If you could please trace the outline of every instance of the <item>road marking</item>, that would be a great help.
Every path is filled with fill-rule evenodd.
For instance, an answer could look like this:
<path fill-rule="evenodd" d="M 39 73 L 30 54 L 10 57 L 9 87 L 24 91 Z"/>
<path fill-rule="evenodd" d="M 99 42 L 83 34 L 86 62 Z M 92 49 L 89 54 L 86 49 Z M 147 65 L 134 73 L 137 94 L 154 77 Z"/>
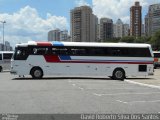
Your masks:
<path fill-rule="evenodd" d="M 160 102 L 160 100 L 154 100 L 150 101 L 131 101 L 127 103 L 140 103 L 149 102 L 153 103 L 156 102 Z"/>
<path fill-rule="evenodd" d="M 118 102 L 126 104 L 141 103 L 153 103 L 160 102 L 160 100 L 156 100 L 146 101 L 147 100 L 141 101 L 130 101 L 128 102 L 120 100 L 115 100 Z M 159 111 L 158 113 L 160 113 Z"/>
<path fill-rule="evenodd" d="M 76 86 L 76 84 L 71 84 L 74 86 Z"/>
<path fill-rule="evenodd" d="M 101 94 L 93 93 L 93 95 L 100 96 L 101 96 Z"/>
<path fill-rule="evenodd" d="M 75 84 L 72 84 L 72 86 L 77 87 L 79 89 L 84 90 L 84 88 L 80 87 Z"/>
<path fill-rule="evenodd" d="M 148 87 L 152 88 L 156 88 L 160 89 L 160 86 L 152 85 L 141 83 L 129 80 L 125 80 L 126 82 L 139 85 Z"/>
<path fill-rule="evenodd" d="M 126 104 L 128 103 L 120 100 L 115 100 L 118 102 Z"/>
<path fill-rule="evenodd" d="M 96 88 L 97 89 L 104 90 L 135 90 L 136 89 L 137 91 L 137 88 Z M 94 90 L 96 89 L 95 88 L 85 88 L 88 90 Z M 138 88 L 139 89 L 141 90 L 144 89 L 142 90 L 147 89 L 151 89 L 149 88 Z"/>
<path fill-rule="evenodd" d="M 160 102 L 160 100 L 155 100 L 147 101 L 143 100 L 145 101 L 130 101 L 128 102 L 120 100 L 115 100 L 118 102 L 126 104 L 139 103 L 153 103 Z"/>
<path fill-rule="evenodd" d="M 109 96 L 122 95 L 143 95 L 156 94 L 160 94 L 160 92 L 152 92 L 148 93 L 144 92 L 146 93 L 122 93 L 108 94 L 103 94 L 93 93 L 94 95 L 101 96 Z"/>
<path fill-rule="evenodd" d="M 80 87 L 78 87 L 79 89 L 84 90 L 84 88 Z"/>

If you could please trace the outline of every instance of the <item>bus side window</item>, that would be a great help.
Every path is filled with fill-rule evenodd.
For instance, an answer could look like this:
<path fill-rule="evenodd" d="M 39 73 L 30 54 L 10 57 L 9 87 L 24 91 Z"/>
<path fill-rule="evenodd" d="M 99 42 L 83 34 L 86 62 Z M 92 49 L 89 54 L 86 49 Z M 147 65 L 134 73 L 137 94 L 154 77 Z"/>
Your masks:
<path fill-rule="evenodd" d="M 11 59 L 12 57 L 12 53 L 4 53 L 3 56 L 4 59 Z"/>
<path fill-rule="evenodd" d="M 31 50 L 31 54 L 37 55 L 41 55 L 48 54 L 49 53 L 49 49 L 47 48 L 41 47 L 37 47 L 39 48 L 34 48 Z"/>
<path fill-rule="evenodd" d="M 0 60 L 2 60 L 2 54 L 0 54 Z"/>
<path fill-rule="evenodd" d="M 83 48 L 71 48 L 70 53 L 72 54 L 70 55 L 79 56 L 85 56 L 86 51 L 85 53 L 86 50 Z"/>
<path fill-rule="evenodd" d="M 33 50 L 33 54 L 37 54 L 37 48 L 34 48 Z"/>
<path fill-rule="evenodd" d="M 160 53 L 154 53 L 154 57 L 159 58 L 160 58 Z"/>
<path fill-rule="evenodd" d="M 78 55 L 84 56 L 86 54 L 86 50 L 82 48 L 83 49 L 78 49 L 77 52 Z"/>
<path fill-rule="evenodd" d="M 45 54 L 49 54 L 50 50 L 49 52 L 49 48 L 45 48 Z"/>
<path fill-rule="evenodd" d="M 53 50 L 50 52 L 54 55 L 69 55 L 69 49 L 67 48 L 58 47 L 54 47 L 50 50 Z"/>
<path fill-rule="evenodd" d="M 92 55 L 99 56 L 107 56 L 107 51 L 108 53 L 107 49 L 103 48 L 97 48 L 95 49 L 94 47 L 94 54 Z"/>
<path fill-rule="evenodd" d="M 51 51 L 52 54 L 55 55 L 56 55 L 57 52 L 55 51 L 57 51 L 56 48 L 52 48 Z"/>
<path fill-rule="evenodd" d="M 68 49 L 66 48 L 60 48 L 59 51 L 60 55 L 68 55 Z"/>
<path fill-rule="evenodd" d="M 117 48 L 109 48 L 109 55 L 112 56 L 120 56 L 120 50 Z"/>

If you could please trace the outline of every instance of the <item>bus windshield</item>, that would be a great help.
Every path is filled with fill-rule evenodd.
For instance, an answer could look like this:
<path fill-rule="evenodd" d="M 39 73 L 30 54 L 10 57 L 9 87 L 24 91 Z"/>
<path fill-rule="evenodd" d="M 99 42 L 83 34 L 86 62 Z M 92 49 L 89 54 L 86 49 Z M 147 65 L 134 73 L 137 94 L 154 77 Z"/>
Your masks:
<path fill-rule="evenodd" d="M 19 47 L 15 49 L 15 50 L 14 57 L 13 55 L 14 60 L 26 60 L 28 56 L 28 51 L 26 47 Z"/>
<path fill-rule="evenodd" d="M 160 53 L 154 53 L 154 57 L 156 58 L 160 58 Z"/>

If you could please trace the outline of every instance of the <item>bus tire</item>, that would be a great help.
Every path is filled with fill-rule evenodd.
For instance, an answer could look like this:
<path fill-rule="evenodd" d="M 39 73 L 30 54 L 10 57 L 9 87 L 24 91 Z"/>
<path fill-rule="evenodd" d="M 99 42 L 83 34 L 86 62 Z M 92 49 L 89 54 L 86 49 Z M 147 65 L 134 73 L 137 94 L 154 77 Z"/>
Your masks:
<path fill-rule="evenodd" d="M 125 71 L 121 68 L 116 68 L 113 72 L 112 78 L 116 80 L 120 80 L 124 81 L 125 77 Z"/>
<path fill-rule="evenodd" d="M 3 70 L 2 66 L 0 66 L 0 72 L 4 71 Z"/>
<path fill-rule="evenodd" d="M 41 68 L 39 67 L 35 67 L 33 68 L 32 68 L 30 73 L 32 77 L 32 78 L 37 79 L 41 79 L 43 76 L 43 72 Z"/>

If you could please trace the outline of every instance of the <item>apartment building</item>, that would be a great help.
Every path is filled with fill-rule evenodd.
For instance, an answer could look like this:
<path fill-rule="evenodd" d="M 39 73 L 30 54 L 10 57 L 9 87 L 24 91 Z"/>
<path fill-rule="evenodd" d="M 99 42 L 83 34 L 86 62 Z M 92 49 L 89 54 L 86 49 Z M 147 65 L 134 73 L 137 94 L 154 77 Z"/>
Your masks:
<path fill-rule="evenodd" d="M 135 5 L 130 8 L 130 35 L 132 36 L 136 36 L 137 37 L 141 36 L 141 32 L 142 20 L 142 12 L 141 14 L 142 7 L 141 7 L 139 2 L 135 2 Z"/>
<path fill-rule="evenodd" d="M 92 13 L 92 9 L 88 6 L 80 6 L 75 8 L 70 11 L 70 18 L 71 16 L 70 21 L 71 19 L 70 23 L 71 27 L 70 26 L 71 30 L 71 38 L 73 42 L 93 42 L 97 41 L 97 32 L 98 20 L 97 16 L 96 16 Z"/>
<path fill-rule="evenodd" d="M 152 4 L 154 5 L 150 5 L 148 11 L 147 15 L 145 17 L 145 33 L 148 37 L 149 36 L 153 35 L 156 31 L 160 30 L 160 4 Z"/>
<path fill-rule="evenodd" d="M 129 24 L 123 24 L 123 38 L 125 36 L 129 36 L 130 35 L 129 31 L 130 33 L 129 28 Z"/>
<path fill-rule="evenodd" d="M 52 30 L 48 32 L 48 41 L 60 41 L 60 30 L 58 29 L 54 29 L 56 30 Z"/>
<path fill-rule="evenodd" d="M 121 19 L 116 20 L 118 21 L 112 26 L 114 26 L 113 29 L 113 37 L 116 38 L 121 38 L 125 36 L 129 36 L 129 24 L 124 24 Z"/>
<path fill-rule="evenodd" d="M 68 31 L 66 30 L 62 30 L 62 31 L 59 29 L 54 29 L 56 30 L 52 30 L 48 32 L 48 41 L 69 41 L 68 38 Z"/>
<path fill-rule="evenodd" d="M 121 19 L 118 19 L 116 23 L 114 25 L 113 29 L 114 33 L 114 37 L 117 38 L 118 38 L 121 37 L 119 38 L 123 37 L 123 21 L 122 23 Z"/>
<path fill-rule="evenodd" d="M 100 21 L 100 36 L 101 42 L 103 42 L 110 38 L 113 38 L 113 23 L 112 19 L 106 18 L 101 18 Z"/>

